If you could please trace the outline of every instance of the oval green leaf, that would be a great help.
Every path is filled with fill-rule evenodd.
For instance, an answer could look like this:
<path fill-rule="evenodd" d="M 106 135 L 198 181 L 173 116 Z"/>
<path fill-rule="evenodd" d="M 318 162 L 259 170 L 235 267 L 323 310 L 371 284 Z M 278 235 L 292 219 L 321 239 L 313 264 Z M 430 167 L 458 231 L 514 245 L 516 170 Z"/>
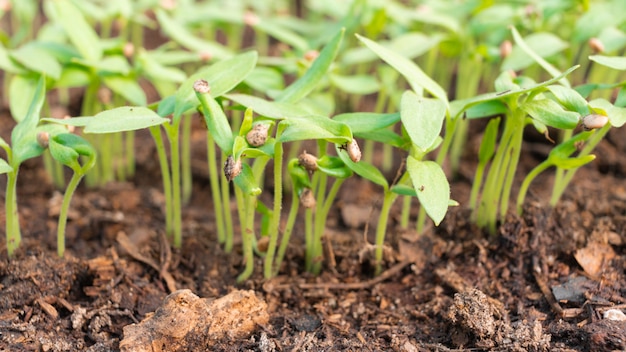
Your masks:
<path fill-rule="evenodd" d="M 450 187 L 444 172 L 438 164 L 432 161 L 421 161 L 409 156 L 407 160 L 407 171 L 408 171 L 417 194 L 418 199 L 428 215 L 434 221 L 435 225 L 439 225 L 443 219 L 447 211 L 450 201 Z"/>
<path fill-rule="evenodd" d="M 145 107 L 134 106 L 124 106 L 101 112 L 92 117 L 85 117 L 84 119 L 88 119 L 85 126 L 84 132 L 100 134 L 105 133 L 113 133 L 125 131 L 129 131 L 142 129 L 162 124 L 169 121 L 169 120 L 160 116 L 155 112 Z M 86 121 L 82 120 L 83 124 Z"/>
<path fill-rule="evenodd" d="M 402 95 L 401 104 L 401 120 L 412 142 L 423 151 L 428 150 L 432 145 L 439 135 L 441 131 L 446 112 L 446 105 L 444 101 L 437 99 L 430 99 L 420 97 L 412 91 L 407 91 Z"/>

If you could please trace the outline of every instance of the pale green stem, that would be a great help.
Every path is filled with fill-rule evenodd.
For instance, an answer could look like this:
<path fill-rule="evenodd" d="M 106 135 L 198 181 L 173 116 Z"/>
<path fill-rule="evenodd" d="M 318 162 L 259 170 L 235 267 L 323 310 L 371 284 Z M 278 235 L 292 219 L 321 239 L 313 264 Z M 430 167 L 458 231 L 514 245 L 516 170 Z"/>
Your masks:
<path fill-rule="evenodd" d="M 21 242 L 21 235 L 17 202 L 17 192 L 16 194 L 17 178 L 19 169 L 19 165 L 13 165 L 13 171 L 8 173 L 7 174 L 6 199 L 5 198 L 6 221 L 6 235 L 8 256 L 11 257 L 16 249 L 18 248 Z"/>
<path fill-rule="evenodd" d="M 170 154 L 172 178 L 172 193 L 173 215 L 173 219 L 174 239 L 173 243 L 175 248 L 180 248 L 182 244 L 182 210 L 181 187 L 180 147 L 179 136 L 180 119 L 172 124 L 166 127 L 167 134 L 170 144 Z"/>
<path fill-rule="evenodd" d="M 59 257 L 63 257 L 65 249 L 65 232 L 70 202 L 74 193 L 84 174 L 83 172 L 74 172 L 69 182 L 63 198 L 58 221 L 57 238 L 57 252 Z"/>
<path fill-rule="evenodd" d="M 381 209 L 377 226 L 375 244 L 375 275 L 378 276 L 382 271 L 383 251 L 383 247 L 386 234 L 386 230 L 390 211 L 391 207 L 396 199 L 398 195 L 390 191 L 386 191 L 384 196 L 383 203 Z"/>
<path fill-rule="evenodd" d="M 244 271 L 237 277 L 237 282 L 242 282 L 249 278 L 253 272 L 254 264 L 253 246 L 254 246 L 253 240 L 254 234 L 254 224 L 256 196 L 251 196 L 246 196 L 245 215 L 245 226 L 242 232 L 242 242 L 245 265 Z"/>
<path fill-rule="evenodd" d="M 173 234 L 173 215 L 172 192 L 172 184 L 168 161 L 163 140 L 160 126 L 154 126 L 149 128 L 156 145 L 163 182 L 165 201 L 165 226 L 167 235 L 171 238 Z"/>
<path fill-rule="evenodd" d="M 538 165 L 534 168 L 528 174 L 525 178 L 520 187 L 520 191 L 519 191 L 517 199 L 516 204 L 517 215 L 522 215 L 523 211 L 523 205 L 525 198 L 527 192 L 532 181 L 542 172 L 553 165 L 547 160 Z"/>
<path fill-rule="evenodd" d="M 226 241 L 226 236 L 224 218 L 225 210 L 222 201 L 229 203 L 228 202 L 228 198 L 222 199 L 222 196 L 220 192 L 220 184 L 221 178 L 217 166 L 217 152 L 214 139 L 209 131 L 207 134 L 207 154 L 209 174 L 209 180 L 214 209 L 218 242 L 221 244 Z M 230 213 L 230 210 L 225 212 Z"/>
<path fill-rule="evenodd" d="M 224 251 L 227 253 L 232 252 L 234 235 L 233 220 L 231 212 L 230 195 L 230 190 L 229 183 L 223 173 L 220 175 L 221 185 L 221 189 L 222 197 L 221 197 L 223 212 L 225 227 L 225 236 Z"/>
<path fill-rule="evenodd" d="M 264 264 L 264 275 L 266 279 L 272 278 L 273 274 L 274 259 L 277 245 L 280 223 L 282 207 L 282 188 L 283 148 L 282 143 L 276 141 L 274 148 L 274 200 L 272 217 L 271 217 L 269 229 L 269 242 Z"/>
<path fill-rule="evenodd" d="M 322 207 L 319 207 L 319 202 L 315 217 L 315 229 L 313 241 L 314 250 L 312 256 L 312 268 L 311 272 L 316 275 L 320 273 L 322 264 L 323 250 L 322 240 L 325 230 L 325 226 L 330 209 L 342 184 L 345 179 L 336 179 L 329 191 L 326 197 L 322 202 Z"/>
<path fill-rule="evenodd" d="M 192 181 L 191 158 L 191 132 L 192 122 L 191 115 L 188 114 L 182 117 L 182 142 L 183 140 L 182 149 L 182 200 L 184 204 L 187 204 L 190 200 L 192 192 Z"/>
<path fill-rule="evenodd" d="M 285 228 L 278 252 L 274 271 L 274 275 L 277 275 L 280 270 L 288 245 L 295 223 L 297 216 L 300 203 L 298 195 L 294 187 L 291 188 L 293 189 L 292 196 L 292 200 L 290 209 Z"/>

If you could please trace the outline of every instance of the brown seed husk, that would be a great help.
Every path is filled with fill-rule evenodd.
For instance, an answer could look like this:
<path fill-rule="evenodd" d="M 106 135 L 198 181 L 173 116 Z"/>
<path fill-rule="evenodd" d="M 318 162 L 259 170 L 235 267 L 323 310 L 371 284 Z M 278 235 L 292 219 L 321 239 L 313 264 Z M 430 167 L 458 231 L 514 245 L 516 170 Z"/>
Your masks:
<path fill-rule="evenodd" d="M 231 154 L 227 159 L 224 165 L 224 173 L 228 181 L 231 181 L 242 172 L 242 167 L 241 160 L 235 161 Z"/>
<path fill-rule="evenodd" d="M 48 148 L 49 144 L 49 137 L 50 137 L 48 132 L 40 131 L 42 132 L 38 132 L 36 136 L 37 143 L 43 148 Z"/>
<path fill-rule="evenodd" d="M 361 152 L 360 148 L 357 143 L 358 142 L 354 139 L 346 145 L 346 150 L 351 160 L 356 163 L 360 161 L 362 155 Z"/>
<path fill-rule="evenodd" d="M 252 129 L 246 134 L 246 139 L 249 144 L 254 147 L 259 147 L 265 144 L 266 140 L 267 142 L 269 126 L 265 124 L 259 123 L 254 125 Z"/>
<path fill-rule="evenodd" d="M 194 91 L 195 91 L 202 94 L 206 94 L 210 92 L 210 88 L 209 83 L 205 80 L 201 79 L 194 81 L 193 87 Z"/>
<path fill-rule="evenodd" d="M 304 188 L 300 194 L 299 199 L 300 197 L 300 202 L 303 207 L 310 209 L 315 207 L 316 205 L 316 200 L 314 196 L 313 191 L 309 188 Z"/>
<path fill-rule="evenodd" d="M 601 128 L 607 124 L 609 120 L 607 116 L 602 115 L 598 114 L 591 114 L 584 117 L 583 116 L 582 123 L 583 129 L 587 131 L 595 129 Z"/>
<path fill-rule="evenodd" d="M 318 170 L 317 157 L 313 155 L 306 152 L 306 149 L 303 153 L 298 156 L 298 161 L 300 165 L 310 172 L 314 172 L 314 171 Z"/>

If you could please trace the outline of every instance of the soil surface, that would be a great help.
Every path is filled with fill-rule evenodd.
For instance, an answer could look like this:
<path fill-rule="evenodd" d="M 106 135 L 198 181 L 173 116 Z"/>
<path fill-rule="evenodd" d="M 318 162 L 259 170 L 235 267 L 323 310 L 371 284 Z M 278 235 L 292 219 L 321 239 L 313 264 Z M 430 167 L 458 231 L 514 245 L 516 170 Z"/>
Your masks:
<path fill-rule="evenodd" d="M 164 342 L 152 350 L 273 351 L 601 351 L 626 350 L 626 323 L 622 313 L 626 306 L 626 186 L 623 180 L 626 170 L 624 131 L 614 129 L 596 150 L 597 160 L 581 169 L 558 206 L 553 209 L 546 204 L 553 180 L 550 171 L 534 182 L 522 217 L 510 215 L 499 228 L 499 235 L 491 237 L 468 222 L 470 212 L 465 208 L 477 156 L 468 150 L 462 169 L 452 182 L 452 197 L 463 205 L 452 209 L 439 227 L 431 226 L 422 234 L 399 228 L 399 201 L 392 214 L 387 236 L 388 252 L 384 274 L 374 278 L 370 259 L 375 223 L 370 222 L 381 203 L 381 189 L 355 177 L 345 183 L 326 227 L 327 250 L 323 273 L 317 278 L 303 272 L 303 235 L 297 229 L 279 277 L 264 281 L 258 256 L 253 277 L 240 285 L 234 282 L 242 267 L 239 241 L 233 254 L 225 254 L 217 243 L 206 166 L 204 132 L 198 123 L 193 135 L 194 192 L 184 211 L 184 241 L 181 250 L 172 249 L 164 234 L 163 196 L 155 149 L 149 135 L 138 132 L 138 168 L 135 178 L 92 190 L 82 185 L 72 201 L 65 259 L 56 256 L 56 223 L 60 198 L 49 181 L 39 159 L 26 162 L 20 172 L 18 201 L 24 242 L 15 257 L 8 260 L 2 219 L 0 247 L 0 351 L 117 351 L 132 331 L 124 327 L 175 312 L 178 303 L 201 302 L 202 309 L 231 309 L 211 302 L 232 293 L 253 292 L 252 298 L 262 303 L 238 306 L 227 314 L 256 317 L 267 312 L 267 319 L 255 320 L 250 332 L 234 333 L 242 323 L 221 326 L 205 319 L 201 323 L 222 331 L 208 339 L 202 336 L 185 337 L 185 345 Z M 519 170 L 521 176 L 546 157 L 549 141 L 531 137 L 526 143 Z M 7 137 L 12 123 L 5 110 L 0 119 L 2 137 Z M 177 290 L 190 298 L 165 297 Z"/>

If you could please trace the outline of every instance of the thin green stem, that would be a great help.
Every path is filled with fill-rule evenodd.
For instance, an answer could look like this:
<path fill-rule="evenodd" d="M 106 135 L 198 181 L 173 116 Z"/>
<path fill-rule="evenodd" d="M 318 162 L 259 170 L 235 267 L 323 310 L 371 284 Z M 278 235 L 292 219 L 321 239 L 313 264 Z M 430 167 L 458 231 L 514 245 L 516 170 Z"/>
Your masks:
<path fill-rule="evenodd" d="M 375 275 L 378 276 L 382 272 L 383 250 L 384 241 L 386 234 L 387 225 L 390 211 L 391 207 L 396 199 L 397 199 L 398 195 L 390 191 L 386 191 L 383 200 L 376 231 L 375 246 Z"/>
<path fill-rule="evenodd" d="M 291 204 L 287 220 L 279 248 L 274 268 L 274 275 L 277 275 L 280 270 L 288 245 L 295 223 L 297 216 L 300 203 L 299 198 L 294 186 L 293 188 Z"/>
<path fill-rule="evenodd" d="M 18 248 L 21 242 L 21 235 L 17 202 L 17 192 L 16 194 L 17 178 L 19 169 L 19 165 L 13 165 L 13 171 L 8 173 L 7 174 L 6 199 L 5 198 L 6 221 L 6 232 L 8 256 L 11 257 L 16 249 Z"/>
<path fill-rule="evenodd" d="M 256 196 L 250 196 L 246 196 L 245 215 L 245 226 L 242 232 L 242 242 L 245 265 L 244 271 L 237 277 L 237 282 L 242 282 L 249 278 L 253 272 L 254 264 L 253 242 L 254 232 L 254 224 Z"/>
<path fill-rule="evenodd" d="M 217 152 L 215 142 L 209 131 L 207 134 L 207 153 L 209 177 L 209 181 L 211 189 L 211 194 L 213 202 L 218 242 L 221 244 L 225 243 L 226 239 L 226 235 L 224 213 L 230 213 L 230 211 L 225 211 L 224 206 L 221 202 L 228 202 L 228 198 L 223 199 L 220 190 L 221 177 L 218 173 L 217 162 Z M 227 183 L 225 187 L 229 187 Z"/>
<path fill-rule="evenodd" d="M 187 204 L 190 200 L 192 192 L 192 181 L 191 158 L 191 138 L 192 116 L 188 114 L 182 117 L 182 142 L 183 140 L 182 149 L 182 200 L 184 204 Z"/>
<path fill-rule="evenodd" d="M 282 143 L 276 141 L 274 148 L 274 200 L 272 217 L 271 217 L 269 229 L 269 242 L 264 264 L 264 275 L 266 279 L 271 278 L 273 275 L 274 258 L 278 239 L 278 235 L 281 217 L 282 203 L 283 162 L 283 148 Z"/>
<path fill-rule="evenodd" d="M 523 211 L 523 205 L 527 192 L 532 181 L 542 172 L 549 168 L 553 164 L 546 160 L 538 165 L 530 171 L 521 184 L 516 203 L 516 209 L 518 215 L 522 215 Z"/>
<path fill-rule="evenodd" d="M 180 120 L 175 120 L 173 124 L 166 126 L 167 133 L 170 144 L 170 155 L 172 178 L 172 196 L 173 212 L 172 210 L 173 221 L 174 239 L 173 243 L 175 248 L 180 248 L 182 245 L 182 210 L 181 187 L 180 145 L 179 134 Z"/>
<path fill-rule="evenodd" d="M 219 176 L 221 185 L 221 198 L 225 227 L 225 234 L 224 251 L 227 253 L 231 253 L 233 246 L 234 232 L 233 219 L 231 213 L 230 192 L 230 188 L 229 183 L 226 179 L 223 173 Z"/>
<path fill-rule="evenodd" d="M 70 202 L 74 193 L 84 174 L 81 172 L 74 172 L 69 182 L 64 195 L 60 211 L 58 223 L 57 236 L 57 252 L 59 257 L 63 257 L 65 250 L 65 232 Z"/>
<path fill-rule="evenodd" d="M 345 179 L 336 179 L 322 203 L 322 207 L 317 209 L 316 208 L 315 221 L 315 230 L 313 240 L 313 246 L 314 248 L 312 256 L 313 263 L 311 272 L 316 275 L 320 274 L 322 263 L 323 251 L 322 240 L 325 230 L 325 226 L 330 209 L 344 180 Z"/>
<path fill-rule="evenodd" d="M 160 126 L 154 126 L 149 128 L 156 145 L 163 183 L 165 202 L 165 226 L 167 235 L 171 238 L 173 234 L 173 215 L 172 192 L 172 184 L 168 161 L 165 149 L 165 145 L 163 140 Z"/>
<path fill-rule="evenodd" d="M 514 115 L 514 120 L 515 124 L 513 137 L 509 146 L 507 155 L 509 156 L 508 167 L 507 166 L 506 176 L 503 180 L 502 191 L 500 198 L 500 209 L 499 207 L 500 220 L 504 220 L 507 213 L 510 200 L 510 196 L 515 175 L 520 157 L 523 137 L 523 133 L 525 122 L 525 112 L 519 108 Z"/>

